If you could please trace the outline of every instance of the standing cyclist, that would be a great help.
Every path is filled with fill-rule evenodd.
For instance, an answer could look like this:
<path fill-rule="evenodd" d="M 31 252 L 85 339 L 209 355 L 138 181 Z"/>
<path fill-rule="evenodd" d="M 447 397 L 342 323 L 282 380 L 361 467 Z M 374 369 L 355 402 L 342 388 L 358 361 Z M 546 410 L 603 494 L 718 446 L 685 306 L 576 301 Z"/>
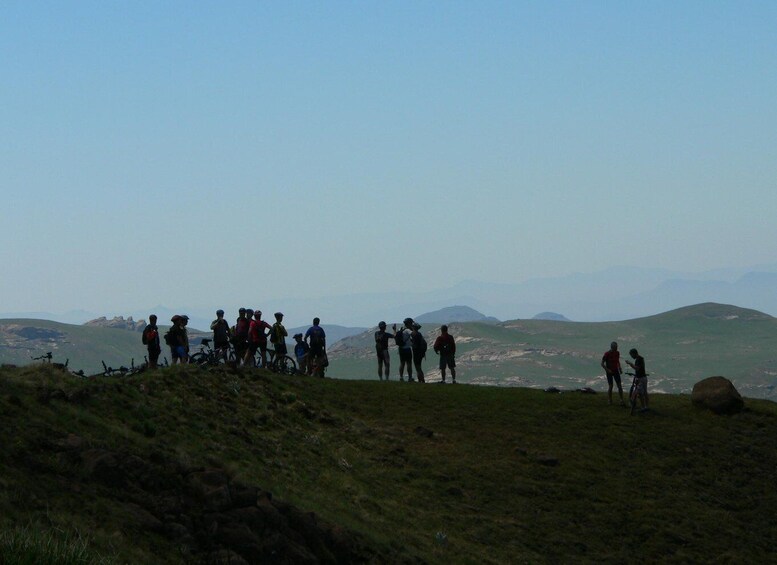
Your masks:
<path fill-rule="evenodd" d="M 622 369 L 620 361 L 620 356 L 617 342 L 613 341 L 609 350 L 604 353 L 601 361 L 601 365 L 605 371 L 608 384 L 608 390 L 609 404 L 612 405 L 613 380 L 616 383 L 620 397 L 621 405 L 625 406 L 621 379 Z"/>
<path fill-rule="evenodd" d="M 307 331 L 305 335 L 305 340 L 308 344 L 310 348 L 308 362 L 308 374 L 315 376 L 323 377 L 326 366 L 328 366 L 328 361 L 326 357 L 326 335 L 324 331 L 320 326 L 320 319 L 317 317 L 313 319 L 313 324 Z"/>
<path fill-rule="evenodd" d="M 649 408 L 648 400 L 646 367 L 644 358 L 640 356 L 636 348 L 632 348 L 629 353 L 634 362 L 626 361 L 627 364 L 634 369 L 635 375 L 635 389 L 633 394 L 639 396 L 643 412 Z M 631 414 L 633 414 L 636 403 L 635 399 L 631 398 Z"/>
<path fill-rule="evenodd" d="M 227 355 L 229 348 L 229 342 L 231 334 L 228 322 L 224 318 L 224 311 L 220 308 L 216 313 L 217 318 L 211 323 L 210 327 L 213 332 L 214 346 L 217 357 L 223 357 L 225 362 L 227 361 Z"/>
<path fill-rule="evenodd" d="M 381 381 L 385 375 L 385 381 L 389 380 L 390 365 L 389 344 L 389 339 L 394 338 L 394 335 L 386 331 L 387 326 L 385 321 L 380 321 L 377 330 L 374 335 L 378 366 L 378 376 Z"/>

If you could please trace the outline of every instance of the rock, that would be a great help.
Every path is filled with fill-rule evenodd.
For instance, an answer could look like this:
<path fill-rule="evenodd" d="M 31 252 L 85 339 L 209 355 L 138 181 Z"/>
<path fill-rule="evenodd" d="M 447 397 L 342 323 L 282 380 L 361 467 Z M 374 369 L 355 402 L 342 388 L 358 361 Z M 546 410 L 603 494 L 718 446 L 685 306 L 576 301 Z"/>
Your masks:
<path fill-rule="evenodd" d="M 414 432 L 422 437 L 431 438 L 433 437 L 434 433 L 433 431 L 421 426 L 419 426 L 415 428 Z"/>
<path fill-rule="evenodd" d="M 105 317 L 101 317 L 84 323 L 85 326 L 99 327 L 103 327 L 141 332 L 146 325 L 145 320 L 134 321 L 132 316 L 127 317 L 126 319 L 122 316 L 117 316 L 110 320 Z"/>
<path fill-rule="evenodd" d="M 694 406 L 708 409 L 717 414 L 732 414 L 741 411 L 744 405 L 743 399 L 730 381 L 724 377 L 720 376 L 713 376 L 698 382 L 694 385 L 691 396 L 691 400 Z"/>

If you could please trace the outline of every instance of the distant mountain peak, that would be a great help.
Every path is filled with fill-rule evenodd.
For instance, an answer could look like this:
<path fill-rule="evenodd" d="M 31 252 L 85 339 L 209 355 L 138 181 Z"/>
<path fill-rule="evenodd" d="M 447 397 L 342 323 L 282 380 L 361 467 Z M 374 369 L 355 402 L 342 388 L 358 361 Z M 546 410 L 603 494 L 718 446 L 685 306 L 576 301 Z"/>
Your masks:
<path fill-rule="evenodd" d="M 500 321 L 496 318 L 486 316 L 471 307 L 460 305 L 442 308 L 438 310 L 422 314 L 413 318 L 417 323 L 442 323 L 465 322 L 474 322 L 497 323 Z"/>
<path fill-rule="evenodd" d="M 534 316 L 533 319 L 536 320 L 561 321 L 566 322 L 572 321 L 568 319 L 568 318 L 561 314 L 553 312 L 541 312 Z"/>

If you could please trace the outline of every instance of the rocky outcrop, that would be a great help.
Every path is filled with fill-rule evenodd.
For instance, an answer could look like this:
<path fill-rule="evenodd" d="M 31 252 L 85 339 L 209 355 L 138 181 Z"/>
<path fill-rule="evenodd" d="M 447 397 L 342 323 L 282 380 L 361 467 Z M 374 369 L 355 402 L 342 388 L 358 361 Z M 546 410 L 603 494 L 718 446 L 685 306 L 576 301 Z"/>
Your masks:
<path fill-rule="evenodd" d="M 700 408 L 708 409 L 717 414 L 731 414 L 741 411 L 744 405 L 743 399 L 734 386 L 731 381 L 721 376 L 713 376 L 705 379 L 696 383 L 693 388 L 691 396 L 691 400 L 694 405 Z"/>
<path fill-rule="evenodd" d="M 83 324 L 84 326 L 104 327 L 141 332 L 146 325 L 145 320 L 134 321 L 132 316 L 127 317 L 126 319 L 122 316 L 117 316 L 109 320 L 105 317 L 94 319 Z"/>

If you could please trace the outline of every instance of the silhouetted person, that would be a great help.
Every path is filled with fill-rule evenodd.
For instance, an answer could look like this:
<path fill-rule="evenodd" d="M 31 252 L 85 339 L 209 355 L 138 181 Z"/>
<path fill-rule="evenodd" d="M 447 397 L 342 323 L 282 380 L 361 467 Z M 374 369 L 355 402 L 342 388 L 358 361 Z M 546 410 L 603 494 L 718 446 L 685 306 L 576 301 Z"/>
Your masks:
<path fill-rule="evenodd" d="M 413 322 L 411 334 L 413 363 L 415 368 L 418 381 L 421 383 L 425 383 L 425 376 L 421 366 L 427 350 L 427 343 L 420 331 L 421 326 Z"/>
<path fill-rule="evenodd" d="M 613 380 L 616 383 L 620 397 L 621 405 L 624 405 L 623 391 L 621 379 L 622 369 L 620 361 L 620 356 L 617 342 L 613 341 L 608 351 L 604 353 L 601 361 L 601 365 L 605 371 L 608 384 L 608 392 L 609 404 L 612 404 Z"/>
<path fill-rule="evenodd" d="M 385 380 L 389 380 L 390 365 L 389 344 L 389 339 L 393 339 L 395 335 L 386 331 L 387 326 L 385 321 L 380 321 L 377 330 L 374 335 L 376 352 L 378 364 L 378 374 L 381 381 L 385 375 Z"/>
<path fill-rule="evenodd" d="M 229 348 L 229 342 L 231 335 L 231 333 L 228 322 L 224 318 L 224 311 L 220 308 L 216 313 L 217 318 L 211 323 L 210 328 L 213 332 L 214 348 L 218 356 L 224 357 L 225 362 L 227 359 L 227 355 Z"/>
<path fill-rule="evenodd" d="M 647 386 L 647 376 L 644 357 L 640 356 L 636 348 L 632 348 L 629 353 L 634 362 L 626 361 L 629 366 L 634 369 L 635 377 L 635 388 L 634 392 L 639 398 L 643 410 L 649 409 Z M 633 414 L 636 402 L 632 399 L 631 404 L 631 413 Z"/>
<path fill-rule="evenodd" d="M 308 360 L 310 348 L 308 344 L 303 339 L 303 334 L 298 333 L 293 336 L 295 343 L 294 351 L 298 366 L 299 372 L 304 374 L 308 374 Z"/>
<path fill-rule="evenodd" d="M 456 384 L 455 359 L 456 345 L 453 336 L 449 334 L 447 325 L 441 325 L 441 335 L 437 337 L 433 346 L 435 353 L 439 354 L 439 366 L 441 373 L 441 383 L 446 383 L 446 367 L 450 369 L 453 384 Z"/>
<path fill-rule="evenodd" d="M 308 344 L 310 348 L 308 362 L 308 374 L 324 377 L 324 370 L 328 365 L 328 361 L 326 357 L 326 335 L 324 330 L 320 326 L 320 319 L 317 317 L 313 319 L 313 324 L 307 331 L 305 335 L 305 340 Z"/>
<path fill-rule="evenodd" d="M 395 333 L 395 342 L 398 348 L 399 358 L 399 380 L 404 381 L 404 373 L 406 368 L 408 376 L 408 382 L 413 382 L 412 369 L 413 356 L 412 347 L 412 330 L 413 322 L 412 318 L 406 318 L 403 322 L 403 327 L 397 331 L 396 325 L 391 326 Z"/>
<path fill-rule="evenodd" d="M 261 319 L 262 313 L 258 308 L 253 314 L 254 318 L 250 323 L 248 337 L 248 350 L 244 359 L 244 363 L 248 363 L 251 366 L 256 366 L 255 354 L 259 350 L 261 362 L 261 367 L 266 368 L 267 364 L 267 332 L 264 330 L 271 330 L 271 326 L 265 321 Z"/>
<path fill-rule="evenodd" d="M 285 339 L 288 335 L 287 331 L 283 325 L 283 319 L 284 315 L 280 312 L 276 312 L 274 316 L 276 320 L 271 329 L 270 340 L 273 343 L 276 354 L 276 358 L 279 358 L 287 354 L 287 348 Z"/>
<path fill-rule="evenodd" d="M 175 315 L 171 318 L 172 326 L 169 331 L 172 362 L 173 365 L 178 364 L 184 364 L 188 363 L 188 334 L 185 326 L 187 321 L 180 315 Z"/>
<path fill-rule="evenodd" d="M 149 316 L 149 324 L 144 328 L 142 336 L 142 342 L 147 346 L 148 360 L 148 369 L 156 369 L 158 365 L 158 360 L 161 353 L 161 347 L 158 327 L 157 326 L 157 316 L 153 314 Z"/>
<path fill-rule="evenodd" d="M 246 308 L 241 307 L 239 310 L 239 315 L 234 326 L 233 339 L 236 357 L 239 363 L 243 363 L 248 346 L 247 344 L 249 328 L 251 320 L 248 318 Z"/>

